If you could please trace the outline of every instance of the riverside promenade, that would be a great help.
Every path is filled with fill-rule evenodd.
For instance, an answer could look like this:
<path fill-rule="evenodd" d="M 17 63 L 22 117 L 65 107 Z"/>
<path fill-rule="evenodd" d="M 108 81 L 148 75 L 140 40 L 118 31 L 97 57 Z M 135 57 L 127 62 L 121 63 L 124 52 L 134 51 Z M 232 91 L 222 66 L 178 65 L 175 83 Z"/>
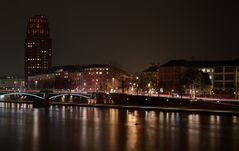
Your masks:
<path fill-rule="evenodd" d="M 57 100 L 53 100 L 49 101 L 49 107 L 73 106 L 80 107 L 88 107 L 111 108 L 135 109 L 151 110 L 175 111 L 184 112 L 207 113 L 226 114 L 239 114 L 239 102 L 237 101 L 219 99 L 221 100 L 201 100 L 203 99 L 193 100 L 176 97 L 165 97 L 134 95 L 115 93 L 108 94 L 104 93 L 96 94 L 94 101 L 90 100 L 91 101 L 78 101 L 74 99 L 70 101 L 66 99 L 64 102 Z M 1 106 L 14 106 L 15 103 L 20 105 L 27 104 L 27 106 L 31 106 L 34 101 L 28 100 L 1 100 L 0 102 Z"/>

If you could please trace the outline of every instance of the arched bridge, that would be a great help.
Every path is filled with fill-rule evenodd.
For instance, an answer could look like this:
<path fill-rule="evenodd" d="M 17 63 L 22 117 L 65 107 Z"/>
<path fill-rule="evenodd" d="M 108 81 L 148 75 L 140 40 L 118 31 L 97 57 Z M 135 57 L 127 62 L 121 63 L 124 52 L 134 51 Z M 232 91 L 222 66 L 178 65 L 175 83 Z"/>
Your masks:
<path fill-rule="evenodd" d="M 92 99 L 93 97 L 93 95 L 91 94 L 73 93 L 61 93 L 47 92 L 49 91 L 43 92 L 20 92 L 6 91 L 2 92 L 4 91 L 0 92 L 0 98 L 4 96 L 26 96 L 31 97 L 36 99 L 33 100 L 33 104 L 42 104 L 42 103 L 47 105 L 50 103 L 48 102 L 56 98 L 64 96 L 76 96 L 82 98 L 88 99 Z"/>
<path fill-rule="evenodd" d="M 43 100 L 44 98 L 44 93 L 36 93 L 22 92 L 0 92 L 0 97 L 5 96 L 14 96 L 18 95 L 25 96 L 29 96 L 34 98 L 41 99 Z"/>
<path fill-rule="evenodd" d="M 83 98 L 90 99 L 92 98 L 92 95 L 89 95 L 77 93 L 50 93 L 48 97 L 49 100 L 53 100 L 52 99 L 64 96 L 75 96 Z"/>
<path fill-rule="evenodd" d="M 67 96 L 76 96 L 88 99 L 91 99 L 92 97 L 92 95 L 90 94 L 74 93 L 57 93 L 41 92 L 10 92 L 12 91 L 8 92 L 4 91 L 6 92 L 0 92 L 0 96 L 12 96 L 17 95 L 28 96 L 39 99 L 43 100 L 48 99 L 50 100 L 58 97 Z"/>

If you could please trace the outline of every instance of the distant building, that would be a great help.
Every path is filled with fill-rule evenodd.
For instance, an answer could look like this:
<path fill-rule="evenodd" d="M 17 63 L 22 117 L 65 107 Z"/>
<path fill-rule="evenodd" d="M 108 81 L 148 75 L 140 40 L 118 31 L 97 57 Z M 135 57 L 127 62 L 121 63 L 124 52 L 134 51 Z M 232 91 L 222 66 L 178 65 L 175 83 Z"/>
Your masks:
<path fill-rule="evenodd" d="M 25 84 L 24 79 L 22 76 L 10 75 L 6 76 L 4 76 L 0 77 L 0 89 L 3 90 L 17 90 L 24 89 Z"/>
<path fill-rule="evenodd" d="M 161 87 L 163 92 L 170 92 L 179 91 L 179 90 L 181 86 L 181 80 L 187 69 L 187 65 L 183 62 L 185 61 L 177 60 L 178 61 L 172 60 L 174 61 L 170 61 L 160 66 L 160 69 L 159 67 L 158 72 L 160 76 L 159 80 L 160 86 Z"/>
<path fill-rule="evenodd" d="M 49 73 L 32 76 L 29 77 L 29 87 L 33 89 L 47 89 L 45 88 L 52 89 L 57 89 L 72 90 L 85 92 L 92 91 L 108 91 L 106 92 L 112 91 L 114 92 L 119 91 L 120 87 L 120 79 L 125 76 L 127 76 L 126 72 L 120 69 L 107 65 L 97 64 L 97 65 L 75 66 L 59 66 L 53 67 Z"/>
<path fill-rule="evenodd" d="M 160 75 L 160 79 L 161 87 L 163 87 L 166 91 L 175 90 L 179 90 L 180 85 L 180 81 L 187 70 L 187 69 L 192 68 L 197 69 L 205 73 L 208 73 L 210 80 L 211 80 L 213 93 L 217 94 L 221 94 L 230 96 L 234 95 L 238 95 L 239 89 L 239 60 L 235 60 L 215 61 L 196 61 L 176 60 L 172 60 L 160 66 L 159 70 L 158 71 Z"/>
<path fill-rule="evenodd" d="M 29 18 L 29 23 L 28 21 L 27 28 L 25 42 L 25 77 L 26 85 L 28 85 L 28 78 L 29 76 L 33 76 L 39 74 L 47 73 L 49 69 L 52 65 L 52 43 L 51 41 L 49 27 L 47 18 L 41 15 L 37 15 Z"/>

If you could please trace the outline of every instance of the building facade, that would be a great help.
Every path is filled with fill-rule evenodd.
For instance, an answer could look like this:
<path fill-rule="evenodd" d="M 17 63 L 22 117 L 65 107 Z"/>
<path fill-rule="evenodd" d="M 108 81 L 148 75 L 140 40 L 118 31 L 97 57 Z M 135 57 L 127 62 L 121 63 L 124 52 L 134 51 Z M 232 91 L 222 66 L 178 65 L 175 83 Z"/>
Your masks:
<path fill-rule="evenodd" d="M 238 96 L 238 92 L 239 92 L 238 88 L 239 84 L 239 63 L 236 65 L 231 64 L 220 66 L 216 66 L 214 69 L 214 93 L 219 94 L 234 94 Z"/>
<path fill-rule="evenodd" d="M 27 27 L 25 42 L 25 84 L 28 85 L 28 78 L 29 76 L 33 76 L 39 74 L 47 73 L 49 69 L 52 65 L 52 42 L 50 36 L 50 32 L 47 18 L 41 15 L 37 15 L 33 17 L 30 17 L 28 22 Z"/>
<path fill-rule="evenodd" d="M 126 72 L 120 69 L 108 65 L 96 64 L 98 65 L 93 64 L 95 65 L 77 66 L 61 66 L 53 67 L 49 73 L 32 76 L 29 77 L 29 87 L 33 89 L 47 89 L 64 90 L 68 90 L 84 92 L 95 91 L 117 92 L 121 90 L 121 85 L 120 81 L 122 77 L 126 77 L 128 76 Z"/>
<path fill-rule="evenodd" d="M 230 97 L 238 97 L 239 87 L 239 60 L 235 60 L 213 61 L 196 61 L 176 60 L 172 60 L 162 65 L 158 70 L 158 71 L 160 75 L 160 79 L 161 87 L 165 89 L 167 91 L 174 90 L 179 91 L 180 87 L 180 82 L 185 73 L 188 69 L 196 69 L 203 72 L 203 73 L 207 73 L 211 82 L 211 93 L 219 96 Z"/>
<path fill-rule="evenodd" d="M 180 65 L 178 66 L 163 66 L 158 69 L 159 77 L 159 84 L 160 88 L 163 93 L 167 92 L 168 93 L 175 92 L 179 92 L 181 88 L 181 80 L 187 69 L 186 67 Z"/>
<path fill-rule="evenodd" d="M 25 87 L 25 82 L 23 76 L 9 75 L 5 76 L 0 77 L 0 90 L 21 90 L 25 88 L 24 85 Z"/>

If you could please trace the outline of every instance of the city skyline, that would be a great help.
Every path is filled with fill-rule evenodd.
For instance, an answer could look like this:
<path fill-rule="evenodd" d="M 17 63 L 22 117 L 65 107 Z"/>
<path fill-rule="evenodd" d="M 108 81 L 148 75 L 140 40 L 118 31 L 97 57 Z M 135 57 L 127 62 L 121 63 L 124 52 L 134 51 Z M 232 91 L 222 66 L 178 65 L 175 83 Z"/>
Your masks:
<path fill-rule="evenodd" d="M 175 1 L 169 2 L 160 2 L 156 1 L 148 2 L 139 1 L 135 2 L 116 2 L 104 1 L 100 3 L 91 1 L 83 2 L 61 2 L 56 6 L 54 1 L 50 2 L 43 0 L 41 4 L 29 1 L 12 3 L 8 2 L 3 3 L 1 16 L 4 20 L 4 23 L 0 25 L 1 33 L 0 39 L 1 43 L 0 48 L 3 56 L 0 62 L 1 71 L 0 74 L 24 74 L 24 47 L 23 42 L 26 35 L 25 30 L 25 26 L 29 17 L 38 14 L 45 15 L 49 20 L 52 33 L 53 49 L 54 53 L 53 58 L 53 65 L 84 64 L 105 63 L 114 62 L 122 65 L 122 68 L 129 72 L 139 72 L 146 68 L 150 63 L 164 63 L 172 59 L 189 59 L 194 56 L 197 59 L 205 60 L 232 59 L 237 59 L 239 46 L 237 45 L 238 25 L 238 15 L 236 15 L 236 5 L 228 2 L 227 3 L 219 2 L 215 3 L 203 1 L 197 2 L 180 2 Z"/>

